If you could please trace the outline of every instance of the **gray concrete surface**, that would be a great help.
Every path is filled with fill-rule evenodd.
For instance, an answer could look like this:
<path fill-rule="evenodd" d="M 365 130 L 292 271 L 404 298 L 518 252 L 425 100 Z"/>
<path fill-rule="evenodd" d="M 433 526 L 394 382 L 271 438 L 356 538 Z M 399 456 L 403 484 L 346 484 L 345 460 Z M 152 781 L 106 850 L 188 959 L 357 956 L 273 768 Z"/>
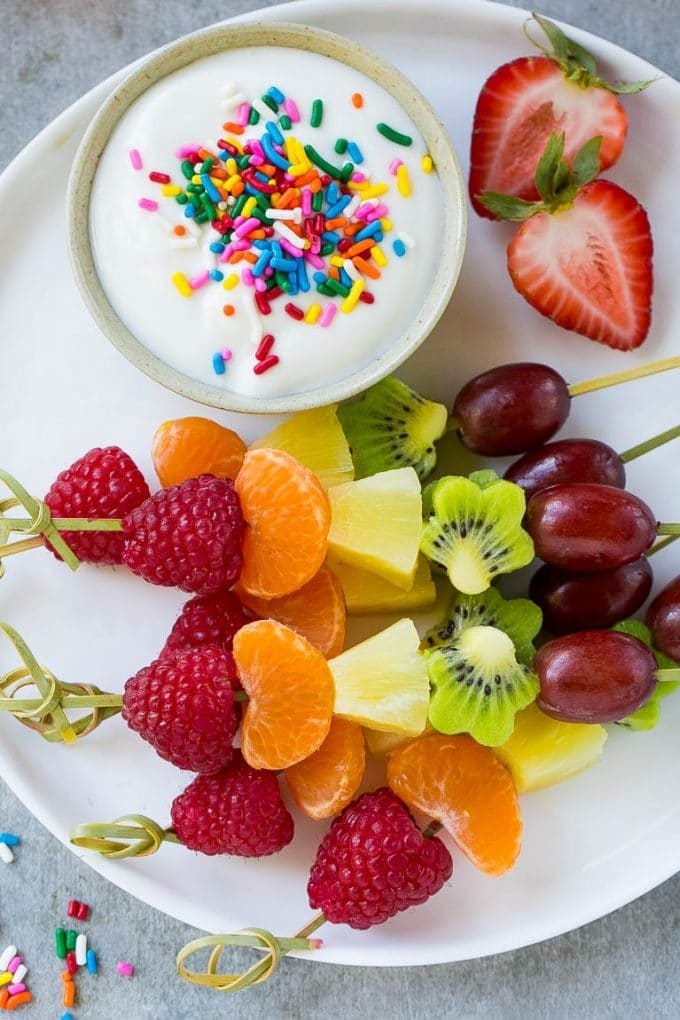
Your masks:
<path fill-rule="evenodd" d="M 30 965 L 34 1005 L 24 1008 L 27 1016 L 47 1019 L 61 1016 L 58 970 L 52 948 L 52 932 L 68 897 L 86 900 L 94 907 L 89 929 L 103 966 L 99 977 L 80 981 L 82 999 L 74 1013 L 78 1019 L 177 1020 L 184 1017 L 307 1020 L 330 1017 L 411 1020 L 428 1017 L 485 1018 L 492 1020 L 629 1017 L 658 1018 L 680 1017 L 680 876 L 611 916 L 548 943 L 482 961 L 434 967 L 387 970 L 336 967 L 284 960 L 274 982 L 230 999 L 184 985 L 174 975 L 174 952 L 195 933 L 127 896 L 81 864 L 30 816 L 9 789 L 0 783 L 0 829 L 20 833 L 23 842 L 11 867 L 0 864 L 0 943 L 17 942 Z M 0 169 L 42 126 L 99 80 L 137 56 L 178 35 L 245 10 L 265 6 L 262 0 L 55 0 L 0 0 Z M 680 0 L 543 0 L 540 11 L 585 27 L 639 53 L 678 78 L 680 74 Z M 115 975 L 116 961 L 132 959 L 138 971 L 132 981 Z"/>

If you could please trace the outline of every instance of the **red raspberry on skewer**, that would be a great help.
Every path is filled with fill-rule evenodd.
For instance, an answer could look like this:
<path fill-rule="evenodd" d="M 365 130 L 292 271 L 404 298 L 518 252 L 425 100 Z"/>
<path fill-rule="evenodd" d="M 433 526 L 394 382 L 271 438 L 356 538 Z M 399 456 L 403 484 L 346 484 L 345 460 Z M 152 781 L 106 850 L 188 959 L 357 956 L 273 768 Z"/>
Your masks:
<path fill-rule="evenodd" d="M 343 810 L 320 845 L 309 879 L 308 890 L 310 906 L 322 911 L 327 921 L 348 924 L 351 928 L 364 929 L 384 922 L 399 912 L 424 902 L 441 888 L 453 874 L 453 862 L 448 849 L 438 838 L 423 836 L 405 805 L 386 787 L 363 795 Z"/>
<path fill-rule="evenodd" d="M 217 646 L 208 645 L 197 649 L 180 650 L 142 669 L 126 683 L 123 696 L 122 716 L 129 726 L 152 745 L 159 755 L 181 769 L 203 773 L 215 773 L 230 763 L 233 756 L 232 743 L 238 727 L 234 704 L 234 689 L 236 674 L 233 658 Z"/>
<path fill-rule="evenodd" d="M 129 455 L 117 446 L 92 449 L 59 474 L 44 499 L 54 518 L 117 519 L 128 514 L 150 496 L 150 490 L 141 472 Z M 62 532 L 79 561 L 113 565 L 122 563 L 124 535 L 120 532 L 89 531 L 85 532 Z M 45 541 L 46 546 L 59 559 L 63 558 Z"/>
<path fill-rule="evenodd" d="M 209 644 L 217 645 L 227 652 L 231 651 L 234 634 L 252 620 L 236 595 L 229 591 L 223 591 L 207 596 L 197 596 L 186 602 L 168 637 L 159 657 L 165 658 L 179 650 L 199 647 Z"/>
<path fill-rule="evenodd" d="M 176 586 L 185 591 L 200 595 L 206 595 L 231 586 L 239 577 L 242 564 L 241 545 L 245 527 L 239 499 L 231 480 L 206 474 L 157 492 L 126 516 L 123 521 L 124 542 L 123 561 L 129 568 L 151 583 L 166 586 Z"/>
<path fill-rule="evenodd" d="M 292 841 L 294 830 L 293 820 L 282 800 L 278 782 L 274 773 L 263 770 L 255 770 L 246 764 L 239 752 L 235 752 L 232 765 L 214 775 L 197 777 L 173 802 L 171 810 L 172 827 L 180 840 L 186 847 L 209 855 L 226 854 L 248 857 L 261 857 L 278 852 Z"/>

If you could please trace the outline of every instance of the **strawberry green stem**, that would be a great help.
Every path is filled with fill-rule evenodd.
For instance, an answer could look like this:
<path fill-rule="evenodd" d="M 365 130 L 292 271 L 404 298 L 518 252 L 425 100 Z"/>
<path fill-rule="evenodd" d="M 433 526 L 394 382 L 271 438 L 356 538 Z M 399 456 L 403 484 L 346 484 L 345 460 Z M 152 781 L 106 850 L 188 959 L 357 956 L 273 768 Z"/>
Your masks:
<path fill-rule="evenodd" d="M 628 463 L 649 452 L 680 436 L 680 424 L 673 427 L 625 451 L 619 455 L 622 463 Z"/>
<path fill-rule="evenodd" d="M 668 371 L 680 367 L 680 356 L 675 356 L 619 372 L 601 376 L 579 383 L 573 384 L 568 387 L 570 396 L 573 397 L 611 387 L 619 384 Z"/>
<path fill-rule="evenodd" d="M 325 914 L 321 913 L 312 918 L 293 938 L 280 938 L 262 929 L 256 928 L 247 929 L 236 933 L 201 937 L 186 944 L 179 952 L 176 959 L 177 972 L 182 979 L 190 983 L 224 992 L 235 992 L 264 982 L 272 976 L 281 958 L 291 951 L 311 950 L 321 948 L 322 942 L 318 939 L 308 939 L 310 935 L 326 922 Z M 243 972 L 236 974 L 217 973 L 217 968 L 224 948 L 243 947 L 264 950 L 266 954 L 261 960 Z M 191 971 L 184 964 L 190 956 L 205 949 L 212 949 L 205 971 Z"/>
<path fill-rule="evenodd" d="M 676 536 L 680 536 L 680 523 L 661 523 L 657 525 L 657 532 L 659 535 Z"/>

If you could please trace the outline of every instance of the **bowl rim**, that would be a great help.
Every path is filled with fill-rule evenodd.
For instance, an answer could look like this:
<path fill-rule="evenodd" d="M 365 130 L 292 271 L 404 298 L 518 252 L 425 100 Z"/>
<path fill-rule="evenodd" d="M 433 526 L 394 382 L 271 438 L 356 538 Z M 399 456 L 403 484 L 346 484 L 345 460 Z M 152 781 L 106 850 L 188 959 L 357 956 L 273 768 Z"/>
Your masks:
<path fill-rule="evenodd" d="M 433 330 L 449 302 L 461 270 L 467 239 L 467 210 L 466 187 L 458 158 L 448 133 L 429 102 L 405 75 L 365 46 L 335 33 L 294 22 L 250 22 L 238 24 L 223 22 L 186 35 L 142 58 L 99 108 L 87 128 L 74 157 L 67 188 L 67 243 L 73 274 L 86 306 L 105 337 L 136 367 L 153 380 L 184 397 L 214 408 L 254 414 L 286 413 L 331 404 L 355 395 L 389 374 L 411 356 Z M 204 57 L 237 48 L 270 45 L 302 49 L 336 59 L 366 75 L 392 95 L 420 130 L 439 173 L 444 202 L 444 241 L 437 270 L 420 310 L 390 346 L 353 372 L 315 388 L 280 396 L 246 395 L 198 380 L 169 365 L 145 346 L 125 324 L 104 290 L 96 269 L 90 230 L 90 200 L 100 159 L 112 133 L 125 112 L 150 87 L 168 75 Z"/>

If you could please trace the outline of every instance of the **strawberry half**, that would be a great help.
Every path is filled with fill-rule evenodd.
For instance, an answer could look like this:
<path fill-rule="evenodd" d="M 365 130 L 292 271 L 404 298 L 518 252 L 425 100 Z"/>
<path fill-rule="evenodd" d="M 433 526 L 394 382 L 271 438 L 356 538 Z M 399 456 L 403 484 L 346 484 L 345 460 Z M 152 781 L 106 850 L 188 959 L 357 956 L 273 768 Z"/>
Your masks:
<path fill-rule="evenodd" d="M 472 204 L 478 214 L 488 218 L 497 218 L 479 199 L 481 193 L 489 190 L 531 200 L 539 198 L 534 181 L 534 170 L 551 134 L 563 132 L 566 136 L 564 159 L 571 166 L 575 155 L 591 137 L 601 135 L 600 170 L 607 169 L 619 159 L 626 138 L 628 121 L 626 112 L 615 93 L 631 93 L 643 90 L 651 82 L 609 83 L 598 77 L 595 59 L 589 52 L 570 39 L 553 23 L 534 14 L 534 19 L 547 35 L 553 49 L 538 57 L 521 57 L 499 67 L 484 84 L 476 106 L 471 143 L 469 187 Z"/>
<path fill-rule="evenodd" d="M 653 244 L 647 214 L 634 197 L 610 181 L 594 180 L 599 170 L 599 138 L 592 139 L 574 156 L 572 172 L 563 160 L 564 136 L 552 135 L 538 165 L 534 181 L 541 200 L 534 202 L 488 192 L 480 198 L 497 217 L 524 221 L 507 247 L 507 266 L 515 288 L 535 309 L 562 327 L 619 350 L 635 349 L 644 341 L 650 329 L 653 282 L 652 267 Z"/>

